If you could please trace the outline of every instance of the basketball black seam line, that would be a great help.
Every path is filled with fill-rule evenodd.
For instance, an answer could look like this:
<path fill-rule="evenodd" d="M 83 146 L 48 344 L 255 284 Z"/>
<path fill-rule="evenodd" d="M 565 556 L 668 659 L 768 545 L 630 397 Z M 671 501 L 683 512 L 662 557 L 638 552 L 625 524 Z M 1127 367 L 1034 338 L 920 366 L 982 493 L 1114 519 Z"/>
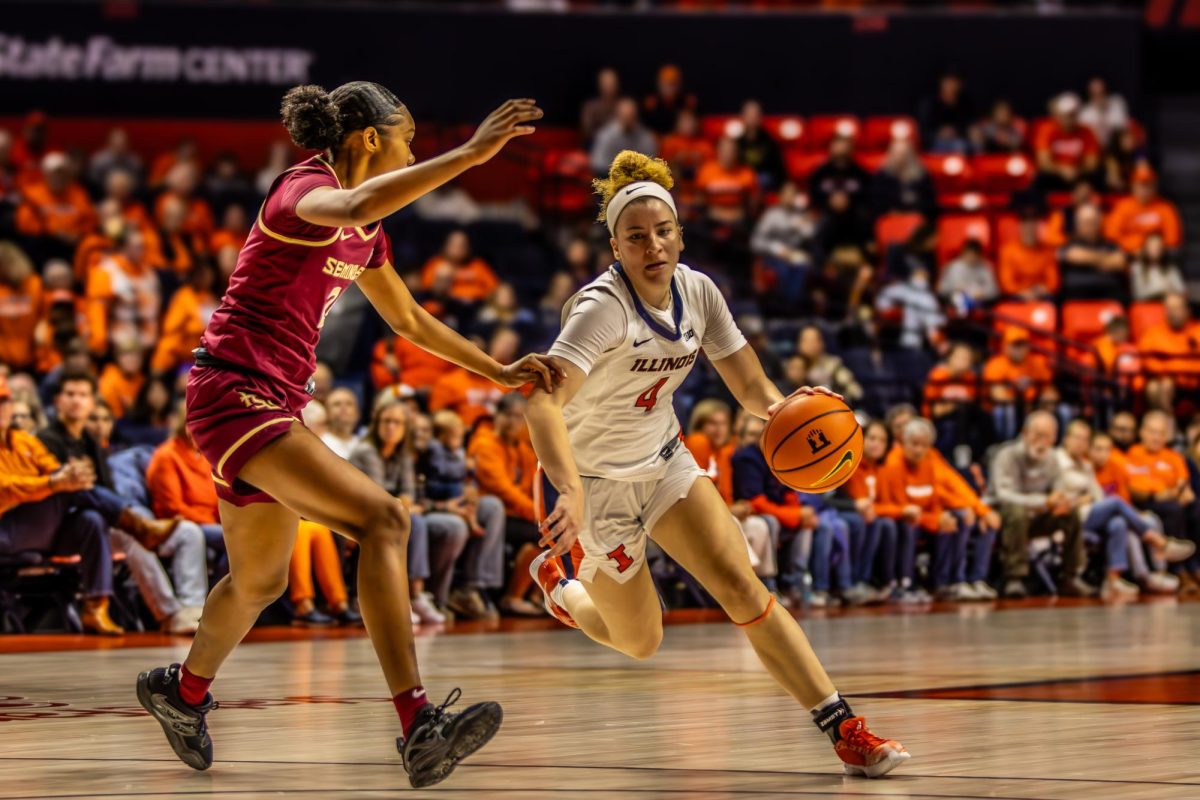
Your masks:
<path fill-rule="evenodd" d="M 789 473 L 804 469 L 816 465 L 838 452 L 862 429 L 857 423 L 855 429 L 841 442 L 832 448 L 830 452 L 810 462 L 794 467 L 786 469 L 778 469 L 773 466 L 774 459 L 772 459 L 772 469 L 780 473 Z"/>
<path fill-rule="evenodd" d="M 816 421 L 824 417 L 835 414 L 848 413 L 854 413 L 848 408 L 828 411 L 808 419 L 797 425 L 785 436 L 779 441 L 771 454 L 770 458 L 770 462 L 773 466 L 775 457 L 779 451 L 787 441 L 799 431 Z"/>

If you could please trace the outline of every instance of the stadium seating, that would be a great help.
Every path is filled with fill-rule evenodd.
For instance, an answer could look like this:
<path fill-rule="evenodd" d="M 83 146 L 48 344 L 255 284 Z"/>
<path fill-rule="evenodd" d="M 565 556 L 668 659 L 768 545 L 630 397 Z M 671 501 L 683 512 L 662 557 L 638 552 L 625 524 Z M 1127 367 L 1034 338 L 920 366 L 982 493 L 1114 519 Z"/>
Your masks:
<path fill-rule="evenodd" d="M 1092 301 L 1072 301 L 1065 303 L 1062 309 L 1062 335 L 1067 338 L 1089 343 L 1104 332 L 1104 327 L 1111 318 L 1124 315 L 1124 307 L 1118 302 L 1110 300 L 1096 300 Z"/>

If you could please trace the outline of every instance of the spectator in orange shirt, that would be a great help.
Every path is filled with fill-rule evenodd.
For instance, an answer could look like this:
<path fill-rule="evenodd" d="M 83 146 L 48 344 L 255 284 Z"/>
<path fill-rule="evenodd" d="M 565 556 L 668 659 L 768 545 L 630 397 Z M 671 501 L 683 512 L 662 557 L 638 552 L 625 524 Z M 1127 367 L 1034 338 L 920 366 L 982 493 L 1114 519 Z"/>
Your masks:
<path fill-rule="evenodd" d="M 215 270 L 210 262 L 203 260 L 198 262 L 191 274 L 189 283 L 177 291 L 172 297 L 163 319 L 161 333 L 150 362 L 151 370 L 157 373 L 172 372 L 192 360 L 192 350 L 196 347 L 209 319 L 219 304 L 219 298 L 214 294 Z"/>
<path fill-rule="evenodd" d="M 1097 169 L 1101 150 L 1099 144 L 1091 130 L 1079 124 L 1080 99 L 1072 93 L 1064 93 L 1052 102 L 1053 120 L 1039 130 L 1034 145 L 1035 156 L 1039 172 L 1035 185 L 1042 192 L 1064 191 L 1081 180 L 1092 180 Z"/>
<path fill-rule="evenodd" d="M 71 342 L 87 336 L 86 302 L 74 292 L 74 277 L 70 266 L 62 260 L 53 260 L 44 265 L 42 305 L 39 311 L 39 318 L 34 330 L 34 341 L 36 370 L 41 373 L 47 373 L 62 363 L 64 353 Z"/>
<path fill-rule="evenodd" d="M 123 169 L 113 169 L 108 174 L 104 184 L 105 192 L 105 200 L 111 200 L 117 204 L 124 219 L 140 228 L 145 234 L 153 231 L 154 225 L 146 208 L 136 197 L 136 178 L 134 174 Z"/>
<path fill-rule="evenodd" d="M 717 144 L 715 158 L 702 164 L 697 174 L 696 185 L 705 205 L 707 219 L 712 223 L 731 226 L 740 230 L 747 226 L 757 206 L 759 194 L 758 180 L 753 170 L 739 163 L 736 142 L 723 137 Z"/>
<path fill-rule="evenodd" d="M 432 413 L 446 408 L 455 411 L 469 429 L 481 417 L 493 414 L 497 403 L 504 393 L 498 385 L 461 367 L 455 367 L 434 384 L 429 400 L 429 407 Z M 510 363 L 515 359 L 519 345 L 519 336 L 510 328 L 498 328 L 493 334 L 488 347 L 489 355 L 503 365 Z"/>
<path fill-rule="evenodd" d="M 156 203 L 156 215 L 161 225 L 163 221 L 164 207 L 170 198 L 176 198 L 184 204 L 186 211 L 182 233 L 190 237 L 195 245 L 203 250 L 212 236 L 216 228 L 212 211 L 206 201 L 196 195 L 200 176 L 198 166 L 194 163 L 179 163 L 172 167 L 166 177 L 167 191 L 160 195 Z"/>
<path fill-rule="evenodd" d="M 232 247 L 239 250 L 244 246 L 250 227 L 246 211 L 241 205 L 235 203 L 227 206 L 222 216 L 222 226 L 214 232 L 208 243 L 208 252 L 216 253 L 225 247 Z"/>
<path fill-rule="evenodd" d="M 1194 390 L 1200 385 L 1200 322 L 1193 320 L 1186 296 L 1181 293 L 1169 293 L 1164 299 L 1166 320 L 1144 332 L 1137 342 L 1145 370 L 1150 376 L 1146 386 L 1146 399 L 1152 407 L 1167 409 L 1173 408 L 1177 389 Z"/>
<path fill-rule="evenodd" d="M 684 110 L 679 115 L 675 131 L 663 138 L 660 147 L 660 157 L 669 164 L 676 181 L 676 200 L 680 208 L 681 218 L 693 220 L 702 203 L 702 198 L 696 187 L 697 176 L 703 164 L 715 158 L 715 151 L 711 143 L 701 135 L 697 116 L 693 110 Z"/>
<path fill-rule="evenodd" d="M 987 400 L 984 404 L 992 407 L 997 436 L 1002 440 L 1012 438 L 1016 433 L 1017 405 L 1029 407 L 1036 399 L 1042 386 L 1052 381 L 1053 376 L 1043 357 L 1030 353 L 1030 333 L 1023 328 L 1014 326 L 1004 329 L 1002 351 L 986 361 L 982 374 Z"/>
<path fill-rule="evenodd" d="M 88 273 L 86 288 L 88 311 L 89 343 L 94 353 L 100 355 L 107 350 L 110 343 L 122 338 L 135 337 L 144 342 L 152 342 L 157 338 L 161 305 L 161 291 L 158 275 L 147 259 L 142 235 L 137 229 L 127 228 L 119 253 L 104 256 Z"/>
<path fill-rule="evenodd" d="M 976 402 L 978 379 L 974 371 L 974 352 L 970 345 L 963 342 L 957 342 L 951 346 L 943 363 L 936 365 L 927 376 L 925 383 L 923 413 L 928 417 L 935 420 L 954 413 L 965 404 L 972 404 Z"/>
<path fill-rule="evenodd" d="M 1173 249 L 1178 248 L 1182 242 L 1181 224 L 1178 212 L 1174 204 L 1158 195 L 1156 174 L 1148 165 L 1143 164 L 1136 168 L 1132 177 L 1131 196 L 1119 199 L 1104 221 L 1105 236 L 1114 241 L 1128 253 L 1137 253 L 1150 233 L 1158 233 L 1167 247 Z"/>
<path fill-rule="evenodd" d="M 373 385 L 378 391 L 403 384 L 422 394 L 428 394 L 437 381 L 455 369 L 454 365 L 430 353 L 402 337 L 392 337 L 390 341 L 385 338 L 376 343 L 370 368 Z"/>
<path fill-rule="evenodd" d="M 172 168 L 179 164 L 190 164 L 198 168 L 198 153 L 195 140 L 191 138 L 184 138 L 179 141 L 174 149 L 160 154 L 153 160 L 147 180 L 147 186 L 153 190 L 161 187 Z"/>
<path fill-rule="evenodd" d="M 1131 447 L 1126 455 L 1126 464 L 1131 498 L 1136 506 L 1154 512 L 1162 521 L 1163 529 L 1195 542 L 1200 538 L 1200 520 L 1196 517 L 1200 508 L 1190 484 L 1187 465 L 1183 456 L 1167 446 L 1174 433 L 1174 421 L 1169 413 L 1159 410 L 1150 410 L 1144 415 L 1139 433 L 1140 443 Z M 1195 591 L 1200 584 L 1200 559 L 1193 555 L 1184 565 L 1179 575 L 1184 591 Z"/>
<path fill-rule="evenodd" d="M 148 254 L 149 261 L 155 268 L 172 270 L 176 276 L 181 277 L 188 273 L 204 249 L 204 245 L 185 231 L 188 212 L 186 204 L 179 197 L 169 194 L 163 194 L 157 207 L 158 226 L 153 250 Z"/>
<path fill-rule="evenodd" d="M 133 407 L 145 381 L 143 372 L 144 362 L 144 352 L 139 342 L 135 339 L 124 339 L 114 343 L 114 361 L 105 367 L 99 378 L 99 393 L 112 411 L 115 418 L 121 420 Z"/>
<path fill-rule="evenodd" d="M 89 198 L 82 186 L 72 180 L 67 156 L 59 152 L 47 153 L 42 162 L 42 179 L 25 187 L 23 202 L 17 211 L 15 225 L 20 234 L 39 239 L 51 255 L 69 255 L 82 238 L 96 227 L 96 214 Z"/>
<path fill-rule="evenodd" d="M 1036 214 L 1028 213 L 1022 216 L 1019 225 L 1019 236 L 1017 240 L 1007 242 L 1001 247 L 997 269 L 997 277 L 1002 294 L 1026 300 L 1037 300 L 1051 298 L 1057 293 L 1059 286 L 1058 267 L 1054 251 L 1039 239 L 1040 221 Z"/>
<path fill-rule="evenodd" d="M 1096 365 L 1107 375 L 1118 379 L 1120 388 L 1139 394 L 1144 387 L 1145 379 L 1142 374 L 1142 363 L 1137 348 L 1131 340 L 1128 319 L 1122 315 L 1116 315 L 1105 322 L 1105 333 L 1091 343 L 1100 362 Z"/>
<path fill-rule="evenodd" d="M 0 241 L 0 362 L 15 370 L 28 370 L 34 366 L 35 346 L 34 331 L 43 310 L 43 288 L 41 278 L 35 273 L 33 265 L 24 252 L 13 243 Z"/>
<path fill-rule="evenodd" d="M 455 230 L 448 236 L 440 253 L 425 264 L 422 273 L 422 284 L 427 290 L 434 285 L 436 273 L 440 265 L 447 264 L 453 267 L 453 282 L 450 289 L 450 295 L 456 299 L 468 303 L 480 303 L 498 286 L 499 280 L 490 266 L 482 259 L 472 255 L 470 241 L 466 232 L 462 230 Z"/>
<path fill-rule="evenodd" d="M 880 420 L 873 420 L 864 427 L 864 449 L 859 466 L 846 485 L 846 494 L 852 499 L 865 527 L 857 539 L 851 530 L 851 560 L 853 565 L 855 585 L 880 586 L 879 596 L 890 598 L 899 586 L 897 554 L 898 532 L 896 520 L 901 510 L 897 507 L 889 507 L 879 502 L 879 475 L 891 446 L 890 435 L 886 424 Z M 915 545 L 915 539 L 910 537 L 905 543 Z"/>

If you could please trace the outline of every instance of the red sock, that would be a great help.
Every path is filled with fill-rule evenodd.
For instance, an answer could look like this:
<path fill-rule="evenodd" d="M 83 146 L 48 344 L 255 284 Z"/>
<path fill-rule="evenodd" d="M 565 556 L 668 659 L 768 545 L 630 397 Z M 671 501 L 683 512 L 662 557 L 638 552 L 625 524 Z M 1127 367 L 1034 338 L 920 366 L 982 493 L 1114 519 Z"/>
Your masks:
<path fill-rule="evenodd" d="M 214 679 L 201 677 L 194 674 L 184 664 L 180 671 L 180 689 L 179 693 L 182 700 L 192 706 L 198 706 L 203 702 Z"/>
<path fill-rule="evenodd" d="M 429 704 L 424 687 L 420 685 L 393 696 L 393 702 L 400 719 L 404 736 L 408 737 L 410 729 L 420 710 Z"/>

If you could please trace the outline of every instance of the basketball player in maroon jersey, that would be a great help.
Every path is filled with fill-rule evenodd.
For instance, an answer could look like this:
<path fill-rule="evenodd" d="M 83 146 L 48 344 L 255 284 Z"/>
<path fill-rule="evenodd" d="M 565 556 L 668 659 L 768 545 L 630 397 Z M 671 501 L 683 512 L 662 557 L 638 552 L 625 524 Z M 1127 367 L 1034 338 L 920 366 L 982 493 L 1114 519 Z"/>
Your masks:
<path fill-rule="evenodd" d="M 403 734 L 396 743 L 413 787 L 435 784 L 492 737 L 501 723 L 502 709 L 494 702 L 478 703 L 456 714 L 445 710 L 460 694 L 456 688 L 440 707 L 429 704 L 419 676 L 411 628 L 406 562 L 409 517 L 402 504 L 329 449 L 301 423 L 321 328 L 334 301 L 354 281 L 392 329 L 428 351 L 510 388 L 534 381 L 550 391 L 563 376 L 546 357 L 532 356 L 502 366 L 423 310 L 414 300 L 390 263 L 390 247 L 381 220 L 471 167 L 487 162 L 512 138 L 534 132 L 530 123 L 543 116 L 532 100 L 510 100 L 486 118 L 467 144 L 413 167 L 414 120 L 393 93 L 373 82 L 350 82 L 328 93 L 316 86 L 295 87 L 284 96 L 281 118 L 300 148 L 322 151 L 275 178 L 240 255 L 221 305 L 207 325 L 187 387 L 187 423 L 194 440 L 212 466 L 231 571 L 210 593 L 195 640 L 184 663 L 140 673 L 137 683 L 138 700 L 159 721 L 175 753 L 193 769 L 206 770 L 214 760 L 205 715 L 216 706 L 208 689 L 217 671 L 269 603 L 284 591 L 298 521 L 302 516 L 352 538 L 361 546 L 358 585 L 362 615 L 399 715 Z"/>

